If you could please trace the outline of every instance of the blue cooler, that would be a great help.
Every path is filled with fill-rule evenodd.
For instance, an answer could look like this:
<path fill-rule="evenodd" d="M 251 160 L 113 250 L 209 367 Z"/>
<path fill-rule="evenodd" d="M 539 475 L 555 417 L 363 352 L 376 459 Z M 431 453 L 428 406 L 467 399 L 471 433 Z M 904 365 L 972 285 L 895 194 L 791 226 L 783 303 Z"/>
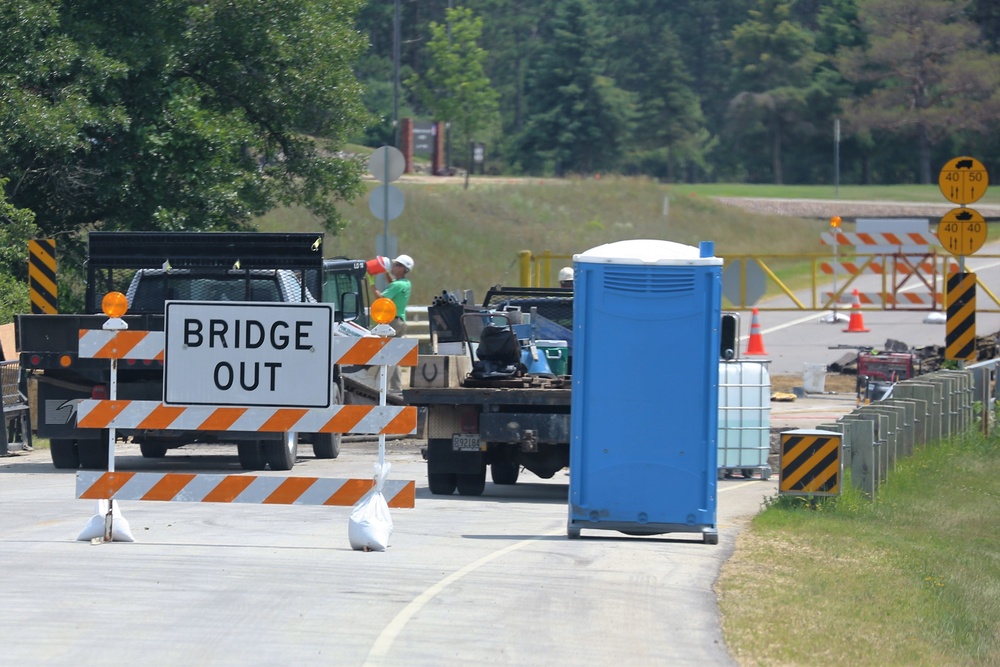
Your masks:
<path fill-rule="evenodd" d="M 605 529 L 640 535 L 682 532 L 700 533 L 705 543 L 716 544 L 718 397 L 722 259 L 715 257 L 713 244 L 704 241 L 699 248 L 661 240 L 630 240 L 596 247 L 574 257 L 574 352 L 571 409 L 570 492 L 568 537 L 579 537 L 581 529 Z"/>

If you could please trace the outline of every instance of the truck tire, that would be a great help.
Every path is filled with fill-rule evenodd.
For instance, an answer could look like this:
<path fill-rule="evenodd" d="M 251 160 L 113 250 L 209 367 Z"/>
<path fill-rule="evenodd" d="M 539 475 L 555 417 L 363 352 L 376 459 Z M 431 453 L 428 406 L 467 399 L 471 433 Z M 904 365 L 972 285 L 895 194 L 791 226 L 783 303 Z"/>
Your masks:
<path fill-rule="evenodd" d="M 108 444 L 106 439 L 98 439 L 96 440 L 77 440 L 77 447 L 81 468 L 95 470 L 108 470 L 109 458 Z"/>
<path fill-rule="evenodd" d="M 485 488 L 486 470 L 484 465 L 480 472 L 468 474 L 456 474 L 456 482 L 458 493 L 464 496 L 481 496 Z"/>
<path fill-rule="evenodd" d="M 50 442 L 50 453 L 54 467 L 58 469 L 78 469 L 80 465 L 80 461 L 75 440 L 69 439 L 52 439 Z"/>
<path fill-rule="evenodd" d="M 239 461 L 243 470 L 263 470 L 266 466 L 267 462 L 265 458 L 262 443 L 257 441 L 245 441 L 237 443 Z"/>
<path fill-rule="evenodd" d="M 297 456 L 297 433 L 284 433 L 281 441 L 268 441 L 264 443 L 264 452 L 267 463 L 272 470 L 277 471 L 287 471 L 292 469 L 295 463 Z"/>
<path fill-rule="evenodd" d="M 491 464 L 491 476 L 493 483 L 500 485 L 511 485 L 516 484 L 519 476 L 520 466 L 516 463 L 508 461 L 496 462 Z"/>
<path fill-rule="evenodd" d="M 456 489 L 456 475 L 452 473 L 428 473 L 428 484 L 430 492 L 435 495 L 453 495 Z"/>
<path fill-rule="evenodd" d="M 342 434 L 326 433 L 317 433 L 311 435 L 313 449 L 315 458 L 320 459 L 334 459 L 339 456 L 342 436 Z"/>
<path fill-rule="evenodd" d="M 166 456 L 168 449 L 166 445 L 151 443 L 139 443 L 141 455 L 145 458 L 162 458 Z"/>

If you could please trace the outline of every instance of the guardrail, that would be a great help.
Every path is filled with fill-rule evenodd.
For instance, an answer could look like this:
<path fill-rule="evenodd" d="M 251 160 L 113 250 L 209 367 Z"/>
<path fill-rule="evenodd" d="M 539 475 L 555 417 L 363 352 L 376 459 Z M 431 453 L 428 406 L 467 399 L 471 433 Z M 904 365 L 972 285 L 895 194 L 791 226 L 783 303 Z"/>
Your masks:
<path fill-rule="evenodd" d="M 430 323 L 428 317 L 428 306 L 408 306 L 406 309 L 406 319 L 407 329 L 406 336 L 418 339 L 419 344 L 429 344 L 431 339 L 430 332 Z"/>

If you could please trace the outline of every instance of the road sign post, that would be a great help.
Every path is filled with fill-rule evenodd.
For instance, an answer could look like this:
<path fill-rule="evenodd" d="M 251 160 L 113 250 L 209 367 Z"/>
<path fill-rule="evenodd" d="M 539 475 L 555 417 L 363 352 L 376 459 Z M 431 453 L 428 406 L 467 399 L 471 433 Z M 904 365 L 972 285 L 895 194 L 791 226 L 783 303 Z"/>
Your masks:
<path fill-rule="evenodd" d="M 389 222 L 400 215 L 404 207 L 404 194 L 390 182 L 398 180 L 405 170 L 405 157 L 400 150 L 392 146 L 382 146 L 374 151 L 368 163 L 370 173 L 381 183 L 371 194 L 369 200 L 369 207 L 374 216 L 384 222 L 384 233 L 381 242 L 376 241 L 376 253 L 391 257 L 396 255 L 390 239 Z M 378 288 L 383 291 L 386 286 L 386 276 L 379 274 L 376 278 Z"/>
<path fill-rule="evenodd" d="M 961 205 L 942 216 L 938 226 L 938 238 L 943 248 L 959 258 L 959 272 L 948 276 L 946 293 L 947 305 L 945 359 L 962 362 L 976 359 L 975 324 L 976 305 L 975 296 L 976 278 L 974 273 L 966 273 L 965 256 L 973 254 L 983 247 L 987 234 L 986 221 L 980 213 L 966 206 L 983 197 L 989 185 L 989 175 L 984 165 L 977 159 L 966 156 L 959 156 L 948 161 L 939 173 L 939 189 L 949 201 Z"/>

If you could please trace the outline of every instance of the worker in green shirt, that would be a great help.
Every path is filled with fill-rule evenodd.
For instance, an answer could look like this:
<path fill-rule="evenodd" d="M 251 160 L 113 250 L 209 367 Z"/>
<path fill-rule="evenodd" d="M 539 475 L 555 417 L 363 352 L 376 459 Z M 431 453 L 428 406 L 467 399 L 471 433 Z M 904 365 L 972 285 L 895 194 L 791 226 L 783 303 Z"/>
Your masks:
<path fill-rule="evenodd" d="M 397 338 L 403 336 L 406 330 L 406 320 L 405 313 L 411 294 L 411 282 L 406 276 L 412 271 L 414 264 L 413 259 L 408 255 L 402 254 L 393 260 L 389 270 L 386 275 L 389 284 L 383 292 L 375 288 L 375 293 L 378 298 L 390 298 L 396 306 L 396 317 L 390 324 L 395 329 Z"/>
<path fill-rule="evenodd" d="M 406 331 L 406 309 L 408 305 L 411 293 L 411 283 L 407 276 L 414 267 L 414 261 L 409 255 L 401 254 L 393 260 L 389 270 L 386 275 L 389 285 L 382 291 L 375 289 L 376 298 L 390 298 L 396 306 L 396 316 L 390 324 L 395 331 L 396 338 L 404 336 Z M 393 366 L 390 372 L 388 380 L 388 391 L 396 393 L 401 392 L 401 380 L 398 366 Z"/>

